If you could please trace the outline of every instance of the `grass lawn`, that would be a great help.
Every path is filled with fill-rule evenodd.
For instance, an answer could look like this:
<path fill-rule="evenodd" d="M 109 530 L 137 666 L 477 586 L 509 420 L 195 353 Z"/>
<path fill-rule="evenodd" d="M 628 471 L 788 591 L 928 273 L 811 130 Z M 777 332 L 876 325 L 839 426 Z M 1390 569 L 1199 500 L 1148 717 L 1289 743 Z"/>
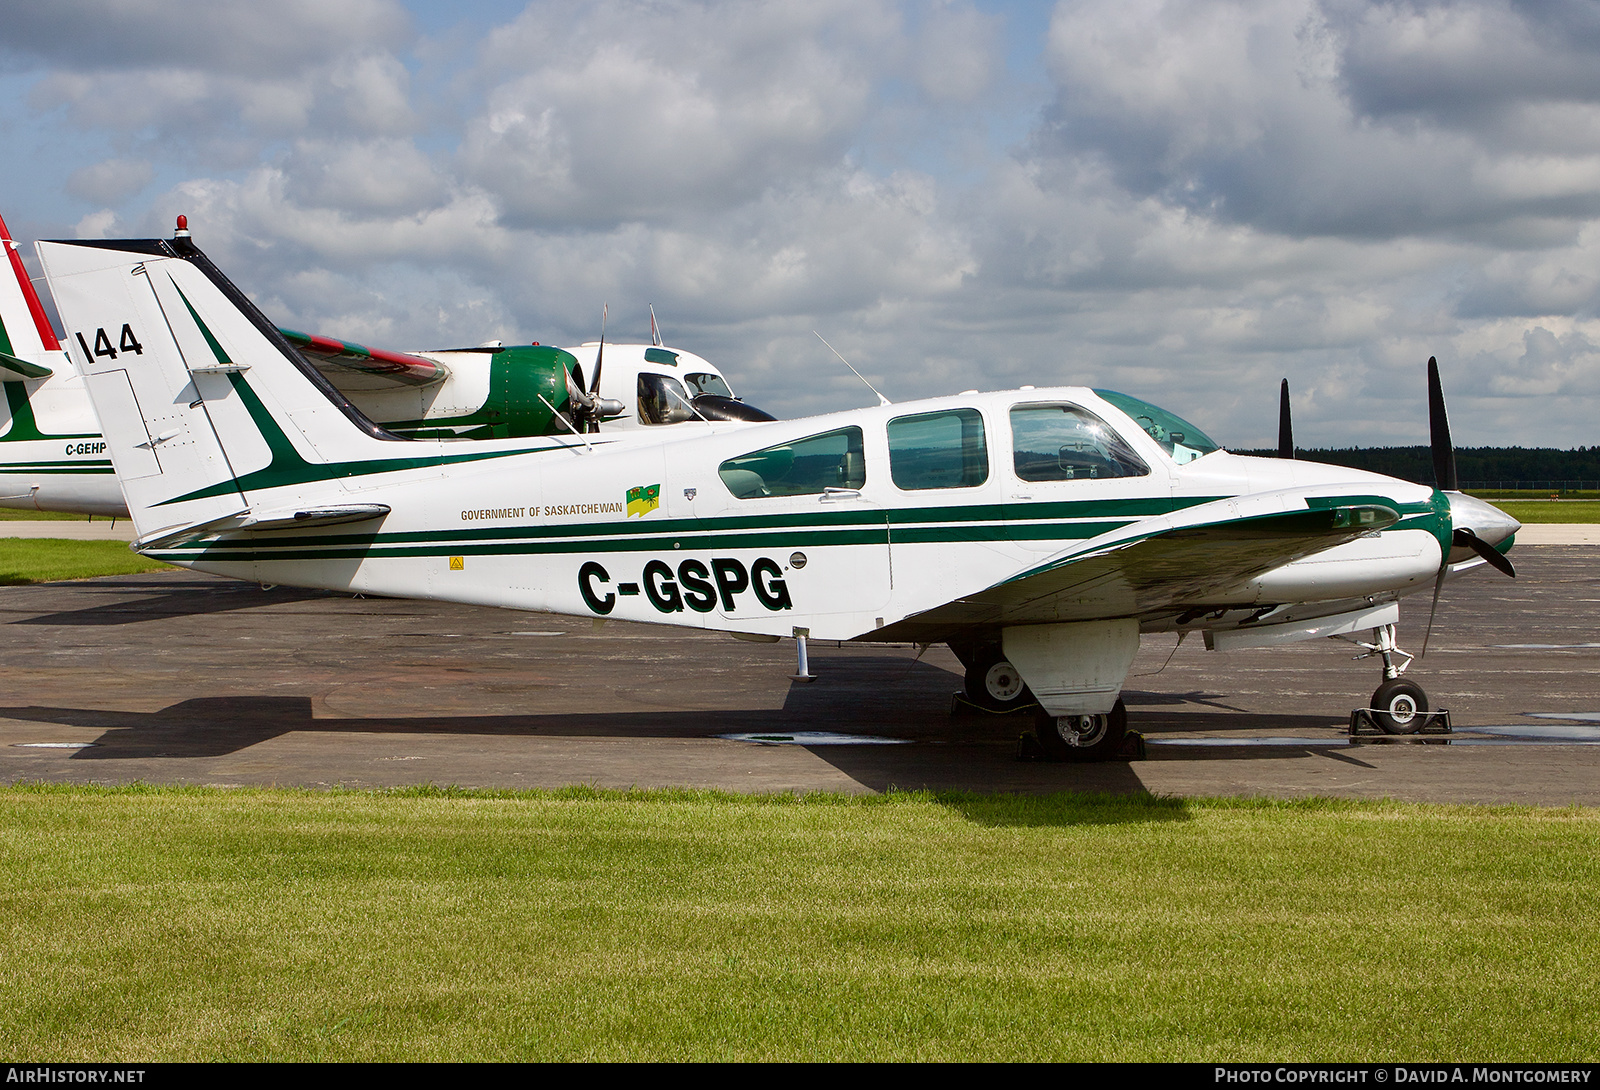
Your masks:
<path fill-rule="evenodd" d="M 12 585 L 161 570 L 170 566 L 134 553 L 123 541 L 5 538 L 0 536 L 0 585 Z"/>
<path fill-rule="evenodd" d="M 90 521 L 90 517 L 86 515 L 52 511 L 41 511 L 32 509 L 0 508 L 0 521 L 74 521 L 83 522 Z M 105 516 L 97 516 L 94 521 L 111 521 Z"/>
<path fill-rule="evenodd" d="M 55 1060 L 754 1059 L 1595 1060 L 1600 1048 L 1600 812 L 1352 803 L 933 795 L 749 797 L 694 792 L 388 793 L 21 787 L 0 790 L 0 1054 Z"/>
<path fill-rule="evenodd" d="M 1510 501 L 1494 500 L 1494 505 L 1505 511 L 1520 522 L 1527 524 L 1542 523 L 1600 523 L 1600 501 Z"/>

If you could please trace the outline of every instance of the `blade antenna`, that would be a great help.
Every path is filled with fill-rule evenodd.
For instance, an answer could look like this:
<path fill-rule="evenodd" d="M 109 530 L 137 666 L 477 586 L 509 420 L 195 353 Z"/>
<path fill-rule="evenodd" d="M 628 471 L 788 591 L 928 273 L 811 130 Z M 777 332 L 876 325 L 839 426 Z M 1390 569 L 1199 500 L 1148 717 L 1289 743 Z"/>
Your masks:
<path fill-rule="evenodd" d="M 649 304 L 651 339 L 652 346 L 657 347 L 663 347 L 663 341 L 653 308 L 653 304 Z"/>
<path fill-rule="evenodd" d="M 873 386 L 857 369 L 814 329 L 814 333 L 829 349 L 838 358 L 877 396 L 880 405 L 885 406 L 893 404 Z"/>
<path fill-rule="evenodd" d="M 1292 433 L 1290 398 L 1288 381 L 1285 377 L 1280 384 L 1280 401 L 1278 455 L 1280 459 L 1295 459 L 1294 444 Z"/>

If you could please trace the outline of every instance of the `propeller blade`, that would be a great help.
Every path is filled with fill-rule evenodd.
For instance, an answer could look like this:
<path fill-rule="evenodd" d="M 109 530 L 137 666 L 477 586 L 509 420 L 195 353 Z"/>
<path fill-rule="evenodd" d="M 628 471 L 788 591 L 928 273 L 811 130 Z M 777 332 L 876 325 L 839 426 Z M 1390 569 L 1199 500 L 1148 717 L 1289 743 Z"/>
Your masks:
<path fill-rule="evenodd" d="M 1430 357 L 1428 365 L 1430 433 L 1432 458 L 1437 487 L 1443 491 L 1459 491 L 1456 464 L 1436 358 Z"/>
<path fill-rule="evenodd" d="M 1496 569 L 1515 579 L 1516 573 L 1510 559 L 1468 528 L 1456 528 L 1452 536 L 1452 545 L 1466 546 Z"/>
<path fill-rule="evenodd" d="M 608 313 L 608 304 L 603 304 L 602 328 L 598 347 L 594 373 L 590 390 L 591 395 L 598 395 L 600 388 L 601 373 L 603 358 L 605 332 Z"/>
<path fill-rule="evenodd" d="M 590 404 L 587 406 L 585 428 L 585 432 L 596 433 L 600 430 L 601 411 L 599 394 L 602 372 L 605 333 L 608 314 L 608 303 L 603 304 L 602 323 L 594 370 L 589 393 Z"/>
<path fill-rule="evenodd" d="M 1281 383 L 1278 452 L 1278 457 L 1282 459 L 1294 459 L 1294 455 L 1289 388 L 1288 380 L 1284 378 Z"/>
<path fill-rule="evenodd" d="M 1448 569 L 1448 563 L 1442 563 L 1437 576 L 1423 642 L 1418 657 L 1425 657 L 1442 589 Z"/>

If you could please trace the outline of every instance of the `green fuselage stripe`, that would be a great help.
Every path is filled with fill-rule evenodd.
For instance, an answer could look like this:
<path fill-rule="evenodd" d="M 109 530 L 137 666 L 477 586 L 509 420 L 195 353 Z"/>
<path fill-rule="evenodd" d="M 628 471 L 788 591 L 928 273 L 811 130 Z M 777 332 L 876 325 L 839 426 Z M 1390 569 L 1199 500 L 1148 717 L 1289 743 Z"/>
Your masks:
<path fill-rule="evenodd" d="M 1023 532 L 1024 536 L 1035 537 L 1026 528 L 1039 526 L 1047 537 L 1065 523 L 1052 520 L 1090 520 L 1120 524 L 1138 518 L 1165 514 L 1217 498 L 1215 497 L 1129 501 L 1072 501 L 1042 504 L 985 505 L 962 509 L 936 508 L 902 509 L 863 508 L 774 515 L 729 516 L 644 522 L 631 520 L 549 526 L 520 525 L 371 534 L 304 536 L 275 535 L 274 546 L 329 546 L 373 542 L 440 542 L 552 538 L 704 535 L 714 532 L 862 527 L 885 528 L 896 542 L 922 524 L 969 523 L 995 523 L 1004 531 L 999 538 Z M 250 541 L 204 542 L 206 547 L 249 547 Z M 960 538 L 994 540 L 994 535 L 982 530 Z"/>
<path fill-rule="evenodd" d="M 998 541 L 1087 540 L 1129 525 L 1138 517 L 1094 518 L 1103 501 L 1031 506 L 1063 509 L 1057 519 L 1018 519 L 994 517 L 1009 508 L 991 505 L 989 522 L 979 522 L 967 512 L 933 509 L 893 511 L 876 510 L 759 517 L 664 521 L 650 525 L 609 522 L 586 526 L 477 528 L 458 530 L 286 537 L 277 535 L 194 542 L 150 552 L 157 558 L 189 563 L 353 559 L 458 555 L 536 555 L 607 552 L 677 550 L 777 549 L 837 545 L 898 545 Z M 1389 529 L 1432 529 L 1430 504 L 1402 505 L 1409 515 Z M 1209 498 L 1163 501 L 1174 510 L 1207 502 Z M 1009 509 L 1020 514 L 1023 504 Z"/>

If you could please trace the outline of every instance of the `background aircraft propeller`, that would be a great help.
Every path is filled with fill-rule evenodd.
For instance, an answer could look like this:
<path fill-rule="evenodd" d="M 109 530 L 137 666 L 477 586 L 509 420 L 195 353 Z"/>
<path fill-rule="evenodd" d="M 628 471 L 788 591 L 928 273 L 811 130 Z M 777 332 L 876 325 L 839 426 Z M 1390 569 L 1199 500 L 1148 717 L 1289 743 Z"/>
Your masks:
<path fill-rule="evenodd" d="M 1295 458 L 1290 405 L 1289 385 L 1286 377 L 1281 381 L 1280 396 L 1278 458 L 1291 459 Z"/>
<path fill-rule="evenodd" d="M 602 325 L 592 379 L 587 392 L 579 386 L 569 385 L 569 396 L 573 405 L 572 416 L 582 432 L 594 433 L 599 431 L 601 419 L 621 415 L 626 409 L 623 403 L 615 399 L 604 399 L 599 396 L 602 373 L 605 331 L 608 315 L 608 304 L 603 304 Z M 582 378 L 580 369 L 578 377 Z"/>

